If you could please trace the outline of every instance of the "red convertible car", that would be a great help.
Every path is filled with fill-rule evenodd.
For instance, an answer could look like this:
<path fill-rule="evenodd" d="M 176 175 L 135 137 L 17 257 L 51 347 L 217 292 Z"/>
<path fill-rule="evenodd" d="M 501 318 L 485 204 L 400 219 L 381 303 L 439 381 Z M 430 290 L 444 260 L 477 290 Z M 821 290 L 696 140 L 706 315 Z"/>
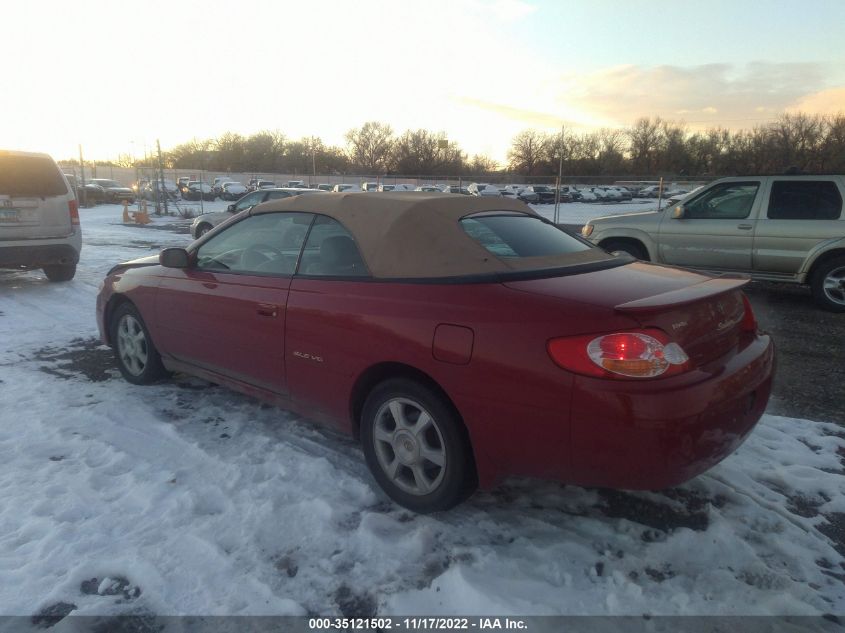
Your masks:
<path fill-rule="evenodd" d="M 767 405 L 774 368 L 773 341 L 759 331 L 740 279 L 710 276 L 611 255 L 562 230 L 515 200 L 425 193 L 343 194 L 296 197 L 262 204 L 233 217 L 187 247 L 166 249 L 158 256 L 121 264 L 110 270 L 96 304 L 102 339 L 114 348 L 122 375 L 133 384 L 149 384 L 171 371 L 185 372 L 245 392 L 358 437 L 375 480 L 398 503 L 419 512 L 448 509 L 466 498 L 477 486 L 490 487 L 508 475 L 550 478 L 579 485 L 660 490 L 699 475 L 734 451 L 751 431 Z"/>

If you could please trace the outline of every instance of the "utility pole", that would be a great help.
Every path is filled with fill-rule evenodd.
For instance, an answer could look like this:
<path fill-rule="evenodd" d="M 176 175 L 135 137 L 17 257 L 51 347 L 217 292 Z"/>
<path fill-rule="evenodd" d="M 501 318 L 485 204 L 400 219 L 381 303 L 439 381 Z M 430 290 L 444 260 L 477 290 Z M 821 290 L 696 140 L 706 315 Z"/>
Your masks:
<path fill-rule="evenodd" d="M 311 139 L 312 161 L 312 175 L 316 181 L 316 169 L 315 154 L 316 150 L 315 139 L 312 135 Z"/>
<path fill-rule="evenodd" d="M 158 197 L 163 197 L 164 203 L 164 211 L 165 215 L 169 215 L 167 197 L 167 192 L 164 186 L 164 169 L 159 140 L 157 139 L 156 141 L 158 157 L 159 171 L 160 176 L 159 181 L 160 188 Z M 159 216 L 161 213 L 160 206 L 157 202 L 156 212 Z"/>
<path fill-rule="evenodd" d="M 564 133 L 564 126 L 561 126 L 561 130 L 559 148 L 559 169 L 558 173 L 555 200 L 554 222 L 557 226 L 559 222 L 560 189 L 562 184 L 562 165 L 563 155 Z"/>
<path fill-rule="evenodd" d="M 87 194 L 85 187 L 85 174 L 82 147 L 80 143 L 78 147 L 79 151 L 80 170 L 80 174 L 82 197 L 82 205 L 85 207 L 88 207 Z"/>

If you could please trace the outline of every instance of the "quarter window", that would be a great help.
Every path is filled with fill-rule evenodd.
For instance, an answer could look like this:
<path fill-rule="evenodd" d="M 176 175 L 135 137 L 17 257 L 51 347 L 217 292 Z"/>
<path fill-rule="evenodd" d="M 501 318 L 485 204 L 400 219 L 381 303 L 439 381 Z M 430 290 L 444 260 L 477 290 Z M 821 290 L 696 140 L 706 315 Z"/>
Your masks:
<path fill-rule="evenodd" d="M 768 209 L 768 218 L 773 219 L 800 220 L 835 220 L 841 218 L 842 204 L 842 197 L 835 183 L 830 181 L 794 181 L 787 180 L 773 182 Z"/>
<path fill-rule="evenodd" d="M 370 276 L 352 235 L 335 219 L 320 215 L 314 221 L 304 249 L 298 271 L 301 274 L 312 276 L 355 277 Z"/>
<path fill-rule="evenodd" d="M 313 215 L 306 213 L 268 213 L 248 217 L 232 225 L 202 245 L 197 252 L 197 268 L 201 270 L 247 274 L 292 275 L 295 271 L 305 237 Z"/>
<path fill-rule="evenodd" d="M 684 203 L 684 217 L 692 219 L 743 219 L 749 217 L 759 186 L 759 182 L 731 182 L 713 186 L 689 202 Z"/>

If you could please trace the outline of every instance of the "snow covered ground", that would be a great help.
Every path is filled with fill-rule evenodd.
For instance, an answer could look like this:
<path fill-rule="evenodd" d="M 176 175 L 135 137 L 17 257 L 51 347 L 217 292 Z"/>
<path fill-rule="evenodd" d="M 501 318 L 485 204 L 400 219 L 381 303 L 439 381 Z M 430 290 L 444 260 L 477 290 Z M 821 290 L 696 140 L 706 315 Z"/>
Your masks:
<path fill-rule="evenodd" d="M 148 228 L 122 226 L 120 206 L 81 210 L 85 244 L 77 277 L 69 284 L 49 284 L 39 272 L 0 274 L 0 614 L 36 614 L 46 609 L 77 614 L 427 614 L 845 614 L 845 496 L 845 429 L 833 424 L 767 415 L 740 450 L 710 472 L 677 489 L 661 493 L 625 493 L 519 480 L 478 495 L 449 514 L 418 517 L 390 503 L 367 473 L 358 445 L 287 413 L 184 375 L 151 387 L 135 387 L 120 379 L 108 350 L 97 343 L 93 305 L 100 281 L 114 263 L 187 242 L 185 219 L 159 218 Z M 638 205 L 562 205 L 565 221 Z"/>

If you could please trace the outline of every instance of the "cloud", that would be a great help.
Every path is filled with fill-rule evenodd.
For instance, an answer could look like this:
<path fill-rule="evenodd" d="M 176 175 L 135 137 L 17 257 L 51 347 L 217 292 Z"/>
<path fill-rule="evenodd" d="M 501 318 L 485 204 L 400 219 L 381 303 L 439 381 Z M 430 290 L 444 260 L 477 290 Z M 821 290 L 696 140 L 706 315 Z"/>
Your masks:
<path fill-rule="evenodd" d="M 845 85 L 840 87 L 832 88 L 813 93 L 800 98 L 795 104 L 788 109 L 791 112 L 802 112 L 810 114 L 821 114 L 825 115 L 845 113 Z"/>
<path fill-rule="evenodd" d="M 556 114 L 517 107 L 464 96 L 458 96 L 453 99 L 461 105 L 480 109 L 524 124 L 528 127 L 546 128 L 553 127 L 559 127 L 563 124 L 573 125 L 571 121 L 566 121 Z"/>
<path fill-rule="evenodd" d="M 575 108 L 606 119 L 608 124 L 629 124 L 638 117 L 653 116 L 688 121 L 693 128 L 719 124 L 728 127 L 746 127 L 774 117 L 810 94 L 817 93 L 820 100 L 833 100 L 837 95 L 823 93 L 825 73 L 822 64 L 753 62 L 741 67 L 725 64 L 710 64 L 688 67 L 667 65 L 650 67 L 628 65 L 606 69 L 590 75 L 563 77 L 560 83 L 566 87 L 559 98 Z"/>

